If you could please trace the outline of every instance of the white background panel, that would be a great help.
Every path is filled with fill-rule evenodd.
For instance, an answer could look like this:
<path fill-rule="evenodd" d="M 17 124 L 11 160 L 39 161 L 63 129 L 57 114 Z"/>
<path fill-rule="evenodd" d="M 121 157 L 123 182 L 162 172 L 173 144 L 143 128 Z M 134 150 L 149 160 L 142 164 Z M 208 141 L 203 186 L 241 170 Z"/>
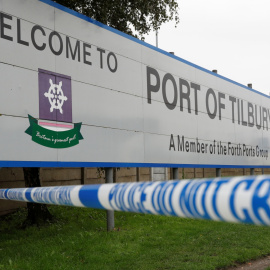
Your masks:
<path fill-rule="evenodd" d="M 211 143 L 213 146 L 213 142 L 208 142 L 208 149 L 207 153 L 203 154 L 198 154 L 199 156 L 199 164 L 219 164 L 224 165 L 222 164 L 232 165 L 232 168 L 234 164 L 235 166 L 236 158 L 237 160 L 236 156 L 228 155 L 227 153 L 225 156 L 225 152 L 218 154 L 218 152 L 217 143 L 213 154 L 210 154 L 209 149 Z M 226 143 L 222 143 L 223 147 L 228 145 Z"/>
<path fill-rule="evenodd" d="M 54 16 L 55 10 L 52 6 L 48 5 L 36 0 L 1 0 L 2 4 L 3 10 L 6 13 L 11 14 L 14 16 L 24 19 L 51 29 L 53 29 L 54 25 Z"/>
<path fill-rule="evenodd" d="M 142 98 L 135 96 L 121 93 L 107 89 L 72 81 L 72 91 L 73 113 L 73 122 L 81 122 L 84 124 L 123 129 L 141 131 L 143 130 L 142 100 Z"/>
<path fill-rule="evenodd" d="M 144 142 L 143 133 L 139 132 L 127 131 L 119 130 L 115 129 L 103 128 L 87 126 L 83 125 L 81 129 L 81 134 L 83 135 L 84 139 L 80 141 L 79 145 L 66 149 L 62 149 L 58 151 L 58 160 L 63 161 L 74 161 L 97 162 L 143 162 Z"/>
<path fill-rule="evenodd" d="M 12 117 L 2 116 L 0 118 L 1 133 L 0 148 L 0 160 L 9 161 L 57 161 L 57 150 L 55 149 L 45 147 L 33 142 L 31 136 L 25 133 L 29 126 L 30 126 L 28 118 Z"/>
<path fill-rule="evenodd" d="M 235 140 L 235 136 L 234 125 L 231 121 L 231 120 L 225 118 L 221 120 L 219 120 L 217 116 L 215 119 L 210 119 L 208 115 L 206 114 L 200 114 L 200 118 L 198 121 L 198 136 L 200 139 L 214 141 L 212 140 L 226 141 L 230 140 L 233 141 Z"/>
<path fill-rule="evenodd" d="M 261 96 L 261 104 L 266 107 L 269 107 L 270 97 L 270 96 L 264 95 L 265 96 L 262 95 L 258 95 Z"/>
<path fill-rule="evenodd" d="M 217 89 L 218 87 L 218 82 L 219 78 L 213 73 L 213 75 L 206 72 L 202 70 L 193 68 L 196 70 L 196 80 L 195 82 L 203 87 L 207 87 L 208 90 L 208 88 Z"/>
<path fill-rule="evenodd" d="M 175 59 L 176 58 L 171 57 L 160 52 L 154 50 L 147 47 L 142 46 L 142 64 L 146 66 L 149 66 L 156 69 L 161 72 L 164 72 L 164 74 L 169 73 L 173 75 L 178 81 L 180 78 L 191 81 L 195 82 L 196 80 L 196 71 L 193 67 Z"/>
<path fill-rule="evenodd" d="M 228 81 L 218 78 L 218 82 L 217 87 L 216 89 L 221 92 L 226 93 L 226 95 L 235 97 L 239 97 L 240 94 L 240 96 L 244 94 L 245 94 L 250 91 L 246 89 Z"/>
<path fill-rule="evenodd" d="M 246 93 L 243 91 L 248 91 L 241 87 L 225 80 L 218 78 L 217 79 L 217 85 L 215 89 L 219 91 L 220 92 L 225 93 L 226 95 L 235 97 L 242 93 Z"/>
<path fill-rule="evenodd" d="M 164 103 L 153 101 L 150 105 L 144 98 L 144 131 L 148 133 L 155 133 L 160 134 L 169 135 L 173 133 L 178 134 L 186 134 L 186 136 L 193 137 L 191 136 L 198 137 L 197 130 L 197 122 L 198 118 L 194 112 L 190 113 L 180 111 L 179 107 L 177 107 L 173 110 L 168 110 Z"/>
<path fill-rule="evenodd" d="M 264 130 L 263 132 L 262 130 L 262 146 L 266 148 L 270 148 L 270 139 L 269 132 L 270 130 L 266 131 L 268 130 Z"/>
<path fill-rule="evenodd" d="M 255 127 L 250 128 L 250 127 L 239 125 L 236 122 L 235 127 L 235 138 L 236 142 L 240 141 L 239 142 L 251 145 L 258 145 L 256 144 L 262 145 L 263 139 L 263 133 L 262 129 L 259 130 Z"/>
<path fill-rule="evenodd" d="M 261 100 L 263 96 L 256 93 L 254 91 L 243 88 L 240 88 L 237 93 L 240 93 L 234 96 L 238 97 L 239 97 L 239 98 L 248 102 L 250 102 L 257 105 L 261 105 Z M 241 89 L 242 91 L 239 90 Z"/>
<path fill-rule="evenodd" d="M 0 103 L 0 113 L 3 114 L 26 117 L 30 114 L 35 117 L 38 117 L 38 103 L 39 105 L 38 96 L 38 72 L 5 64 L 0 64 L 0 72 L 2 80 L 1 80 Z"/>

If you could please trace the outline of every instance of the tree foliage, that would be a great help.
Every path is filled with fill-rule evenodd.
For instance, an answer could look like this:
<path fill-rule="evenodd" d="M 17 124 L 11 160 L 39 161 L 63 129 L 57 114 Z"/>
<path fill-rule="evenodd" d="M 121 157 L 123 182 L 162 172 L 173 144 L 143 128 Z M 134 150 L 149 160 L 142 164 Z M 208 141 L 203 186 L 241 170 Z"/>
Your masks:
<path fill-rule="evenodd" d="M 152 30 L 158 30 L 163 23 L 175 20 L 175 26 L 179 23 L 178 10 L 178 4 L 176 0 L 54 0 L 58 3 L 94 19 L 128 34 L 138 37 L 142 37 Z"/>

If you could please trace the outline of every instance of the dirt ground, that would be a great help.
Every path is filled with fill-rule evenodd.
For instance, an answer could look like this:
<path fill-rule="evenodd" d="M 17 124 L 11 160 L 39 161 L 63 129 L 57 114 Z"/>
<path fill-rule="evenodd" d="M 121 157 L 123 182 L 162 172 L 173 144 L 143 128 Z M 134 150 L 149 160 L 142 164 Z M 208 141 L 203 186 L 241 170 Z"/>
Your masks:
<path fill-rule="evenodd" d="M 268 256 L 254 261 L 250 261 L 250 262 L 244 264 L 240 264 L 234 267 L 228 268 L 225 269 L 228 270 L 264 270 L 270 267 L 270 256 Z"/>

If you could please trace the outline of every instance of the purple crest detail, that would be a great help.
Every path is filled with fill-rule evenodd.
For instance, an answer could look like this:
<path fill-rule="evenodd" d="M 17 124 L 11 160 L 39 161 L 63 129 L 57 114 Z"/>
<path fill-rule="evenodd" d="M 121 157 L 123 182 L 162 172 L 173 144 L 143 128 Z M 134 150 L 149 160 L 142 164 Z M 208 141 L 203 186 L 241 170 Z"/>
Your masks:
<path fill-rule="evenodd" d="M 39 118 L 45 120 L 57 121 L 64 122 L 68 122 L 72 123 L 72 106 L 71 83 L 71 77 L 64 75 L 45 70 L 39 69 L 38 80 L 39 78 Z"/>

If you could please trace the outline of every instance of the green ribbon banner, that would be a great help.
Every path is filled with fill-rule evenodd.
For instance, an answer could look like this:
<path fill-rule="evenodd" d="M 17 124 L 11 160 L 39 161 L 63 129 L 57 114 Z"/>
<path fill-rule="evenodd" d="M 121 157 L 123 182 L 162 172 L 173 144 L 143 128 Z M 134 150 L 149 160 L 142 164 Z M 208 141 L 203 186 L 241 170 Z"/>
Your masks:
<path fill-rule="evenodd" d="M 75 123 L 73 129 L 65 131 L 55 131 L 44 128 L 38 125 L 38 123 L 37 119 L 33 118 L 32 116 L 28 115 L 29 120 L 30 124 L 29 128 L 24 132 L 32 137 L 32 140 L 37 143 L 46 147 L 55 148 L 66 148 L 74 146 L 80 143 L 78 141 L 84 139 L 80 132 L 81 127 L 82 123 Z"/>

